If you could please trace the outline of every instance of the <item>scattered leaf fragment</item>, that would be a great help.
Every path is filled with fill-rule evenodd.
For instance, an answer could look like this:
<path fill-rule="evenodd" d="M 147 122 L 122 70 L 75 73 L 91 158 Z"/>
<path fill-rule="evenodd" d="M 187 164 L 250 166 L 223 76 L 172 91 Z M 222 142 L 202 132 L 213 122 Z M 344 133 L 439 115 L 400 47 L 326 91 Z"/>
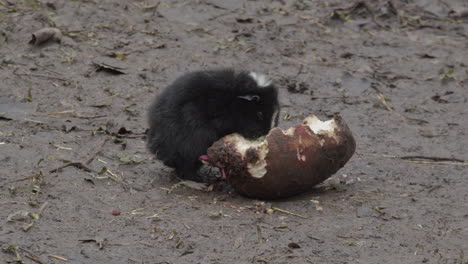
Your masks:
<path fill-rule="evenodd" d="M 39 219 L 40 217 L 38 214 L 34 213 L 29 213 L 29 216 L 33 219 Z"/>
<path fill-rule="evenodd" d="M 252 18 L 236 18 L 235 20 L 239 23 L 253 23 L 255 20 Z"/>
<path fill-rule="evenodd" d="M 132 165 L 137 164 L 141 162 L 143 161 L 139 160 L 135 157 L 131 155 L 126 155 L 122 153 L 118 153 L 117 156 L 119 160 L 121 165 Z"/>
<path fill-rule="evenodd" d="M 101 171 L 98 172 L 99 175 L 102 175 L 108 171 L 107 167 L 104 166 L 101 170 Z"/>
<path fill-rule="evenodd" d="M 24 210 L 20 210 L 8 215 L 7 220 L 8 222 L 17 221 L 24 221 L 30 219 L 30 213 Z"/>
<path fill-rule="evenodd" d="M 203 191 L 207 190 L 207 186 L 208 187 L 206 183 L 203 183 L 191 181 L 182 181 L 176 184 L 177 185 L 181 185 L 197 190 Z"/>
<path fill-rule="evenodd" d="M 119 60 L 123 60 L 130 54 L 126 53 L 119 53 L 111 52 L 113 53 L 109 53 L 108 56 L 114 58 L 118 59 Z"/>
<path fill-rule="evenodd" d="M 40 185 L 36 184 L 32 184 L 31 187 L 31 192 L 35 194 L 40 192 Z"/>
<path fill-rule="evenodd" d="M 32 90 L 30 87 L 28 90 L 26 101 L 28 102 L 32 102 L 33 100 Z"/>
<path fill-rule="evenodd" d="M 154 49 L 161 49 L 166 48 L 166 44 L 162 43 L 163 44 L 157 44 L 155 47 L 154 45 Z"/>
<path fill-rule="evenodd" d="M 35 45 L 39 45 L 44 43 L 50 40 L 53 41 L 60 42 L 62 37 L 62 34 L 60 30 L 56 28 L 52 28 L 48 27 L 50 28 L 44 28 L 32 33 L 32 38 L 29 42 L 29 44 Z"/>
<path fill-rule="evenodd" d="M 233 247 L 233 248 L 237 249 L 241 247 L 240 246 L 244 243 L 243 242 L 244 239 L 242 235 L 241 235 L 237 237 L 234 242 Z"/>
<path fill-rule="evenodd" d="M 25 223 L 22 227 L 23 231 L 26 232 L 32 227 L 34 226 L 34 222 L 29 222 L 31 223 Z"/>
<path fill-rule="evenodd" d="M 188 255 L 194 253 L 195 251 L 193 249 L 192 245 L 188 245 L 185 250 L 181 255 L 182 256 Z"/>
<path fill-rule="evenodd" d="M 79 240 L 80 242 L 85 243 L 95 242 L 98 245 L 99 249 L 103 249 L 104 247 L 104 243 L 105 239 L 97 237 L 96 238 L 82 239 Z"/>
<path fill-rule="evenodd" d="M 118 130 L 117 134 L 119 135 L 132 134 L 133 132 L 129 130 L 124 127 L 122 127 Z"/>
<path fill-rule="evenodd" d="M 208 211 L 208 216 L 212 219 L 218 219 L 224 216 L 223 212 L 221 211 L 210 211 L 209 213 Z"/>
<path fill-rule="evenodd" d="M 441 80 L 443 81 L 456 80 L 456 78 L 454 74 L 454 69 L 452 68 L 450 68 L 446 70 L 443 68 L 442 67 L 439 71 L 439 75 Z"/>
<path fill-rule="evenodd" d="M 354 54 L 350 52 L 346 52 L 342 54 L 339 56 L 342 58 L 348 59 L 354 56 Z"/>
<path fill-rule="evenodd" d="M 275 226 L 272 228 L 276 230 L 277 229 L 286 229 L 289 227 L 287 226 Z"/>
<path fill-rule="evenodd" d="M 162 2 L 157 2 L 157 3 L 152 5 L 148 4 L 144 3 L 146 4 L 141 4 L 139 5 L 141 9 L 144 9 L 146 11 L 154 11 L 158 8 L 161 3 Z"/>
<path fill-rule="evenodd" d="M 378 206 L 374 207 L 374 210 L 381 214 L 385 214 L 384 209 L 387 207 L 383 206 Z"/>
<path fill-rule="evenodd" d="M 323 207 L 319 206 L 321 205 L 316 204 L 316 210 L 321 213 L 323 212 Z"/>
<path fill-rule="evenodd" d="M 468 8 L 461 8 L 459 9 L 454 9 L 449 11 L 449 16 L 457 19 L 468 18 Z"/>
<path fill-rule="evenodd" d="M 198 36 L 201 37 L 208 35 L 212 35 L 210 31 L 211 30 L 208 30 L 202 27 L 195 27 L 195 28 L 187 30 L 187 32 L 192 33 L 193 33 Z"/>
<path fill-rule="evenodd" d="M 426 59 L 433 59 L 437 57 L 427 53 L 418 53 L 420 54 L 415 54 L 417 55 L 421 58 Z"/>
<path fill-rule="evenodd" d="M 296 248 L 301 248 L 301 247 L 298 243 L 292 242 L 293 243 L 289 243 L 288 246 L 289 248 L 298 249 Z"/>
<path fill-rule="evenodd" d="M 84 177 L 84 180 L 94 185 L 95 185 L 95 183 L 93 179 L 94 178 L 88 177 Z"/>
<path fill-rule="evenodd" d="M 43 214 L 44 210 L 47 208 L 48 204 L 47 200 L 46 202 L 42 203 L 44 204 L 39 208 L 38 216 L 39 214 L 39 216 Z"/>
<path fill-rule="evenodd" d="M 7 253 L 14 254 L 16 258 L 16 263 L 23 263 L 23 262 L 20 255 L 19 254 L 17 249 L 16 246 L 12 245 L 10 245 L 6 248 L 2 249 L 3 251 L 3 252 Z"/>
<path fill-rule="evenodd" d="M 122 70 L 125 70 L 125 68 L 114 66 L 108 64 L 102 63 L 93 62 L 93 64 L 96 68 L 96 72 L 103 71 L 104 71 L 117 75 L 124 74 L 126 73 Z"/>

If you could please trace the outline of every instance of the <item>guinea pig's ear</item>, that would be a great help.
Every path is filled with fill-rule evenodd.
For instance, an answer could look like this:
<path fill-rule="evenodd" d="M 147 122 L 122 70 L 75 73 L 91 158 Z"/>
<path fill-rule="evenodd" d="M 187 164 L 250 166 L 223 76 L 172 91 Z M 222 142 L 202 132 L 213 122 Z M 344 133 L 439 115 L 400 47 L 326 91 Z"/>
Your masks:
<path fill-rule="evenodd" d="M 248 101 L 252 101 L 256 102 L 260 101 L 260 96 L 258 95 L 252 95 L 248 94 L 248 95 L 241 96 L 237 96 L 238 98 L 243 99 Z"/>

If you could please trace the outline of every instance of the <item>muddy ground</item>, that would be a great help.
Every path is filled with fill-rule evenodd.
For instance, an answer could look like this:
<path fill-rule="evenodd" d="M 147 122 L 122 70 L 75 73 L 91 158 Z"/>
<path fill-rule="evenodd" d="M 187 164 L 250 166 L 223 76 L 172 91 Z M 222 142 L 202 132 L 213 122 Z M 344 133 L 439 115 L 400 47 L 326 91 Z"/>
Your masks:
<path fill-rule="evenodd" d="M 463 0 L 404 0 L 355 2 L 342 0 L 216 1 L 56 0 L 0 0 L 0 233 L 0 263 L 458 263 L 468 263 L 467 98 L 468 66 L 468 3 Z M 357 153 L 337 174 L 308 193 L 281 201 L 258 201 L 244 198 L 229 190 L 202 192 L 184 186 L 174 187 L 178 180 L 169 168 L 152 159 L 145 149 L 146 109 L 158 92 L 184 71 L 223 66 L 232 66 L 269 74 L 279 85 L 282 108 L 280 127 L 287 128 L 312 112 L 324 118 L 340 113 L 353 131 L 357 142 Z M 28 43 L 33 32 L 44 27 L 57 27 L 64 33 L 60 43 L 50 42 L 37 46 Z M 122 68 L 112 69 L 104 68 L 102 63 Z M 71 161 L 77 165 L 61 168 Z M 267 209 L 275 207 L 290 213 Z"/>

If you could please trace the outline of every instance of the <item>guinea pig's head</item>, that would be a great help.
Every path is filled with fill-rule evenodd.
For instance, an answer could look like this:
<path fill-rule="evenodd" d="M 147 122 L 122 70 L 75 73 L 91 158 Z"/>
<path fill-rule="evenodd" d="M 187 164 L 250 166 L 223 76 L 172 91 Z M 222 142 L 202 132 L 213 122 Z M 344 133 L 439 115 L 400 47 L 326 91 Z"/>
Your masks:
<path fill-rule="evenodd" d="M 236 132 L 248 138 L 255 138 L 267 134 L 271 128 L 277 126 L 279 113 L 278 91 L 271 79 L 264 75 L 253 72 L 244 72 L 238 76 L 236 84 L 236 94 L 234 108 L 233 110 L 235 114 L 233 116 L 236 120 L 237 130 Z"/>

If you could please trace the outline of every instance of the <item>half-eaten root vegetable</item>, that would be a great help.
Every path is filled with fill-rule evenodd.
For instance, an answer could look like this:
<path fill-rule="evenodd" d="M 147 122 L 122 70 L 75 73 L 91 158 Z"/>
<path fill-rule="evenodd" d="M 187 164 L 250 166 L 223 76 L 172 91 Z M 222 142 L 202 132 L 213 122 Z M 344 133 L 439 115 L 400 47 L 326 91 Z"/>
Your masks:
<path fill-rule="evenodd" d="M 246 139 L 238 134 L 231 134 L 217 141 L 208 149 L 206 158 L 212 165 L 220 168 L 226 175 L 226 179 L 239 193 L 248 197 L 260 199 L 274 199 L 292 196 L 310 190 L 314 186 L 322 182 L 342 168 L 355 152 L 356 143 L 350 130 L 344 121 L 339 115 L 330 120 L 321 121 L 314 115 L 310 115 L 300 124 L 294 126 L 285 131 L 279 128 L 274 128 L 264 137 L 253 140 Z"/>

